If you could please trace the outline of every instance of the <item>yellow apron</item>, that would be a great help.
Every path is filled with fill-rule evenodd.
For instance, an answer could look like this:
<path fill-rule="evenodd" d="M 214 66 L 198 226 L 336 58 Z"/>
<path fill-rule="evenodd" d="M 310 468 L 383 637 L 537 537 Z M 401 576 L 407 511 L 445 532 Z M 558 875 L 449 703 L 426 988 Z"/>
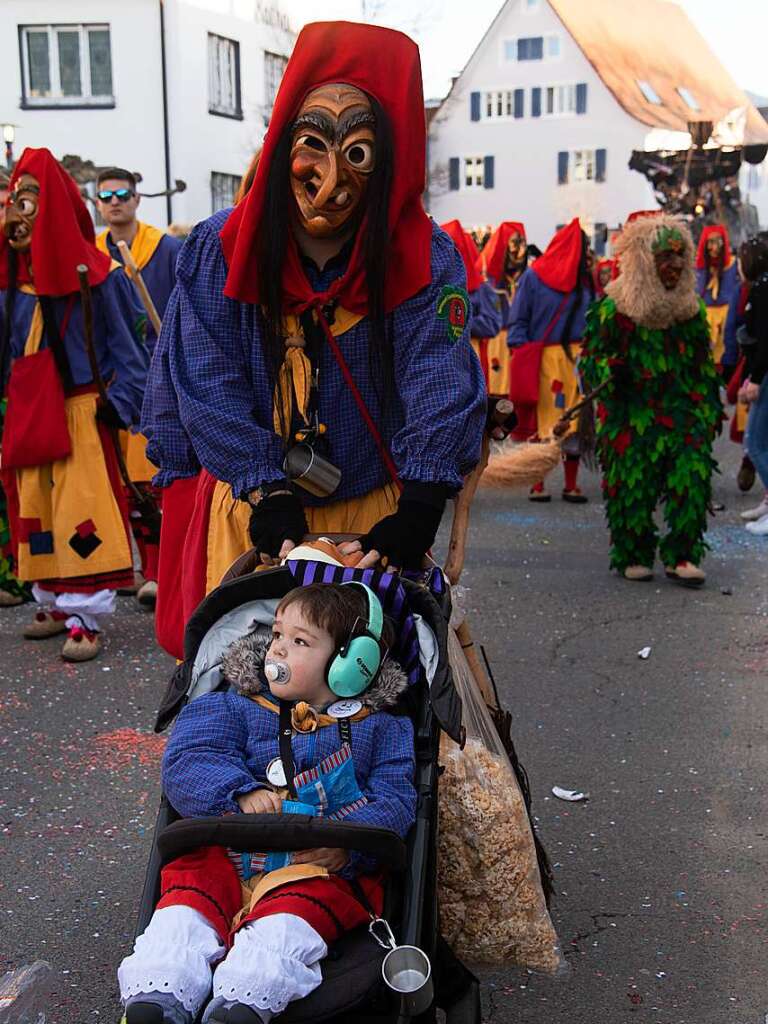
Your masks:
<path fill-rule="evenodd" d="M 581 353 L 581 343 L 571 343 L 570 348 L 571 360 L 567 357 L 560 343 L 544 345 L 539 376 L 539 397 L 537 407 L 537 433 L 543 438 L 550 436 L 553 429 L 565 410 L 577 403 L 581 395 L 581 382 L 577 367 L 577 361 Z M 572 420 L 569 425 L 568 434 L 575 432 L 578 425 L 576 420 Z"/>
<path fill-rule="evenodd" d="M 158 472 L 158 468 L 146 456 L 147 440 L 142 434 L 121 430 L 119 433 L 120 443 L 128 474 L 133 483 L 149 483 Z"/>
<path fill-rule="evenodd" d="M 46 579 L 69 579 L 131 569 L 131 553 L 125 526 L 109 477 L 95 417 L 97 401 L 95 392 L 65 399 L 65 408 L 72 449 L 70 456 L 46 465 L 17 470 L 19 514 L 18 578 L 27 581 Z"/>
<path fill-rule="evenodd" d="M 718 306 L 706 306 L 706 313 L 710 329 L 710 340 L 713 359 L 716 365 L 722 364 L 725 348 L 725 327 L 729 308 L 726 304 Z"/>
<path fill-rule="evenodd" d="M 216 587 L 235 560 L 251 548 L 248 530 L 251 509 L 247 502 L 234 500 L 229 483 L 217 481 L 211 503 L 207 548 L 206 594 Z M 389 483 L 361 497 L 338 501 L 322 507 L 306 507 L 305 512 L 310 533 L 326 534 L 365 533 L 378 521 L 395 511 L 399 494 L 394 483 Z M 276 398 L 284 407 L 283 421 L 290 422 L 290 403 L 294 402 L 303 416 L 308 406 L 310 376 L 308 363 L 301 347 L 286 348 L 286 357 L 279 376 Z M 356 325 L 362 317 L 338 307 L 331 330 L 334 337 L 338 337 Z M 300 340 L 301 330 L 296 316 L 286 316 L 284 323 L 286 337 Z M 280 433 L 281 419 L 275 407 L 274 418 L 275 432 Z"/>

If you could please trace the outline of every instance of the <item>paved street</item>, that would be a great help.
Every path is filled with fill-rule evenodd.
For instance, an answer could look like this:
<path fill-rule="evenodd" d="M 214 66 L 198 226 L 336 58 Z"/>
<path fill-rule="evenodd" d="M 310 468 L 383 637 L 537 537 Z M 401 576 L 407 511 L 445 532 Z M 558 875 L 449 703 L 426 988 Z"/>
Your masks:
<path fill-rule="evenodd" d="M 756 499 L 736 494 L 734 447 L 721 441 L 724 470 L 716 491 L 729 508 L 712 522 L 708 585 L 701 593 L 679 590 L 660 576 L 654 584 L 628 584 L 607 573 L 607 540 L 595 477 L 586 483 L 592 501 L 588 506 L 532 505 L 523 496 L 481 492 L 475 511 L 471 560 L 465 575 L 474 632 L 485 642 L 505 701 L 514 709 L 517 749 L 531 776 L 535 807 L 557 875 L 555 917 L 570 971 L 557 979 L 533 978 L 516 969 L 483 973 L 486 1017 L 495 1024 L 626 1024 L 763 1024 L 768 1005 L 766 986 L 766 772 L 766 546 L 739 526 L 737 512 Z M 153 646 L 151 619 L 125 598 L 101 659 L 82 667 L 66 667 L 57 659 L 58 639 L 32 644 L 18 638 L 29 609 L 5 611 L 0 619 L 0 821 L 3 832 L 0 861 L 0 972 L 43 957 L 56 967 L 58 996 L 45 1022 L 68 1024 L 118 1018 L 115 966 L 128 948 L 157 800 L 157 775 L 162 742 L 150 734 L 151 722 L 172 663 Z M 586 790 L 590 802 L 573 806 L 549 796 L 552 785 Z M 645 645 L 652 648 L 647 661 L 636 655 Z"/>

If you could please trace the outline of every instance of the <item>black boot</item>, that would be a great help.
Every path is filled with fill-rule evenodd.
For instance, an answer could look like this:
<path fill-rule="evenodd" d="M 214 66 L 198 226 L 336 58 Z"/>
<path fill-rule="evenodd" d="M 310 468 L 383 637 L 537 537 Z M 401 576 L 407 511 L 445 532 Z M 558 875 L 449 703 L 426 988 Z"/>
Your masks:
<path fill-rule="evenodd" d="M 129 1004 L 126 1009 L 126 1020 L 127 1024 L 163 1024 L 164 1018 L 162 1007 L 156 1003 L 145 1001 L 137 1001 Z"/>

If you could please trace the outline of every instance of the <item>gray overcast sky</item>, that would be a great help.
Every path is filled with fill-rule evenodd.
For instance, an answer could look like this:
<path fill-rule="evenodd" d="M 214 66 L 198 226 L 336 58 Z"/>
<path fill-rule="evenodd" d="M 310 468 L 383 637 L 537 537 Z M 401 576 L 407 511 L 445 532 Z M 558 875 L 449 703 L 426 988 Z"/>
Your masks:
<path fill-rule="evenodd" d="M 500 7 L 502 0 L 367 0 L 367 8 L 376 10 L 375 22 L 402 29 L 415 37 L 421 47 L 426 97 L 441 97 L 448 89 L 451 77 L 460 71 Z M 768 0 L 679 0 L 697 27 L 741 87 L 768 97 Z M 362 20 L 363 0 L 324 0 L 317 6 L 309 0 L 284 0 L 284 6 L 298 24 L 311 20 L 340 18 Z"/>

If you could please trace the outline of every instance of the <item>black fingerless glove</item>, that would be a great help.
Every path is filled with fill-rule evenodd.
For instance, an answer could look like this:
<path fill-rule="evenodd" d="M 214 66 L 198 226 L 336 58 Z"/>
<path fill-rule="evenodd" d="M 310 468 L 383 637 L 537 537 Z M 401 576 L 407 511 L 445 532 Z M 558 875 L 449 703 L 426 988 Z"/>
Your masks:
<path fill-rule="evenodd" d="M 360 541 L 363 551 L 375 550 L 392 565 L 399 568 L 420 569 L 425 555 L 434 542 L 449 493 L 449 488 L 443 484 L 430 484 L 407 482 L 401 495 L 396 512 L 378 522 Z"/>
<path fill-rule="evenodd" d="M 106 402 L 100 402 L 97 407 L 96 418 L 110 428 L 119 430 L 127 428 L 116 408 L 111 401 L 107 400 Z"/>
<path fill-rule="evenodd" d="M 292 493 L 277 493 L 266 495 L 252 510 L 249 525 L 249 533 L 252 544 L 261 553 L 274 557 L 278 555 L 285 539 L 299 544 L 309 530 L 303 507 L 297 496 Z"/>

